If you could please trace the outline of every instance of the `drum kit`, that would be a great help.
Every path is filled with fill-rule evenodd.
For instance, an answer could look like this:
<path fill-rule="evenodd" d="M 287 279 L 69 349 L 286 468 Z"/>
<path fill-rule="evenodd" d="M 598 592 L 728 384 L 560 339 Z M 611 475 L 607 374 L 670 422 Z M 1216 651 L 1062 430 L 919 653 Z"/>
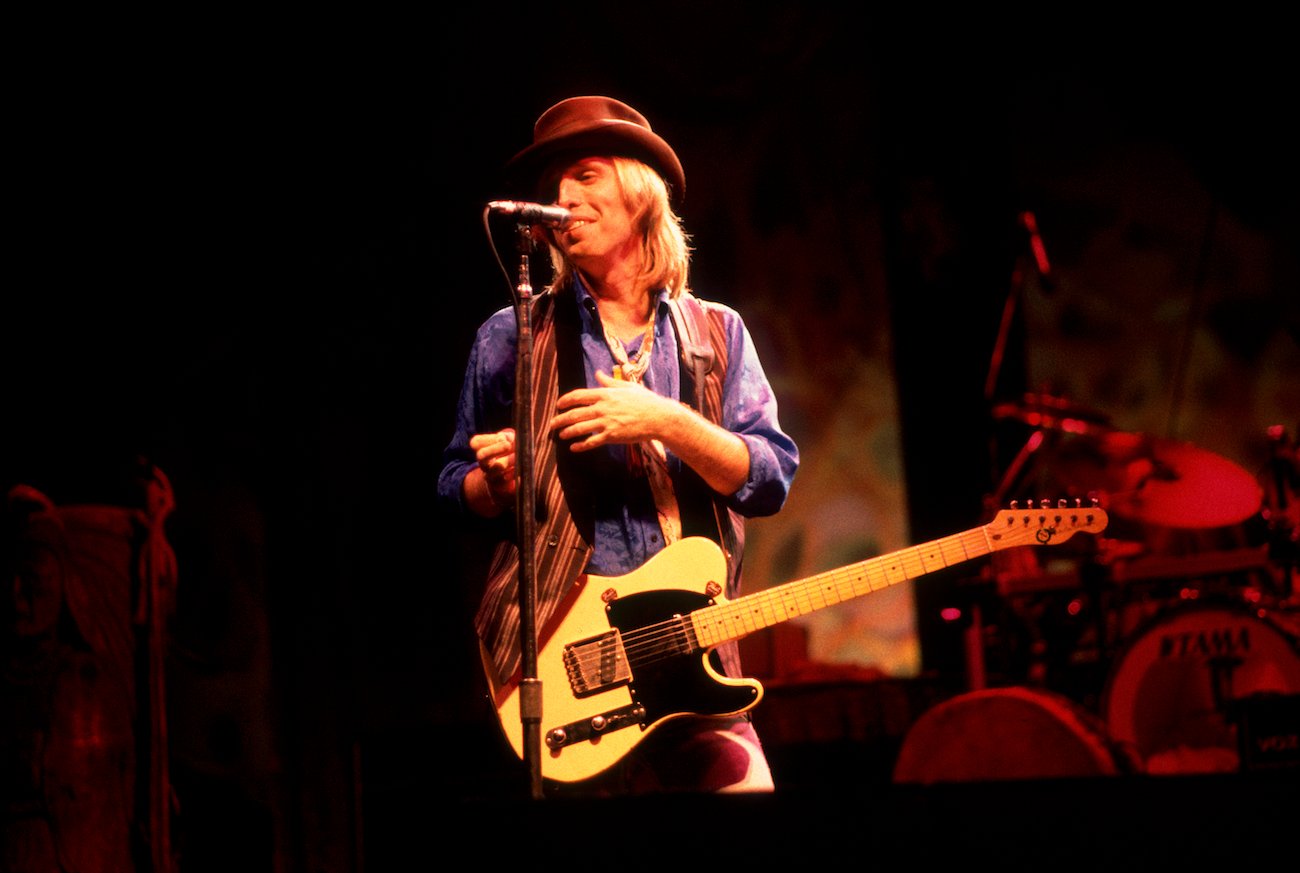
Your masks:
<path fill-rule="evenodd" d="M 1254 474 L 1223 456 L 1186 442 L 1113 429 L 1107 417 L 1054 396 L 1026 395 L 1017 402 L 996 405 L 991 412 L 997 422 L 1030 430 L 1029 440 L 1009 464 L 991 503 L 1033 489 L 1035 496 L 1096 499 L 1109 515 L 1108 529 L 1098 537 L 1076 538 L 1059 550 L 1014 549 L 995 554 L 987 572 L 1001 610 L 982 631 L 986 648 L 1009 647 L 1020 654 L 993 662 L 1011 666 L 1010 682 L 1066 698 L 1098 719 L 1109 737 L 1149 773 L 1233 772 L 1270 758 L 1249 743 L 1279 742 L 1277 737 L 1260 738 L 1258 714 L 1283 706 L 1291 721 L 1278 728 L 1288 749 L 1277 760 L 1300 765 L 1295 742 L 1300 695 L 1300 452 L 1282 428 L 1269 428 L 1270 459 Z"/>

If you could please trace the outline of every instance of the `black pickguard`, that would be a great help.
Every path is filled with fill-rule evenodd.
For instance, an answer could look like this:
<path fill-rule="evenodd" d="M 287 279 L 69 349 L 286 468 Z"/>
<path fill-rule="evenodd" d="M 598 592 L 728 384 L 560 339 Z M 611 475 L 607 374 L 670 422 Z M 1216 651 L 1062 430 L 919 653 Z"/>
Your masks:
<path fill-rule="evenodd" d="M 629 651 L 631 674 L 630 690 L 634 700 L 645 708 L 647 726 L 670 716 L 687 714 L 720 715 L 741 711 L 753 705 L 759 699 L 759 689 L 753 684 L 728 684 L 717 679 L 705 667 L 706 660 L 717 674 L 722 675 L 721 661 L 715 650 L 700 650 L 690 633 L 688 620 L 681 622 L 686 637 L 676 634 L 653 634 L 665 638 L 665 644 L 646 647 L 637 642 L 637 635 L 650 626 L 672 621 L 677 616 L 686 616 L 696 609 L 711 605 L 715 602 L 705 595 L 681 590 L 660 590 L 631 594 L 614 600 L 606 607 L 610 624 L 619 630 Z"/>

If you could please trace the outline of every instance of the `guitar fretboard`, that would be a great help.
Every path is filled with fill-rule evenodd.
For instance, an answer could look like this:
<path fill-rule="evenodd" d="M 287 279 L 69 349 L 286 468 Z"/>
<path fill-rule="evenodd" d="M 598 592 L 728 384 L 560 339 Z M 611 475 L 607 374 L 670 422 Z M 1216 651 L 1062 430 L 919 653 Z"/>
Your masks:
<path fill-rule="evenodd" d="M 725 603 L 697 610 L 690 615 L 699 645 L 706 648 L 745 637 L 759 630 L 961 563 L 989 554 L 993 549 L 986 528 L 981 527 L 781 585 Z"/>

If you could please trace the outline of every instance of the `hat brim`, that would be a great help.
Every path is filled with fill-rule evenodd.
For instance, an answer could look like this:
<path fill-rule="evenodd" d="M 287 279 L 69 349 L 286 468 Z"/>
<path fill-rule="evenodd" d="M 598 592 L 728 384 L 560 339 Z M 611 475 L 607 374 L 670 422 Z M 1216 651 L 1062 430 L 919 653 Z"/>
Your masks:
<path fill-rule="evenodd" d="M 532 145 L 519 152 L 506 164 L 505 171 L 508 183 L 536 193 L 541 181 L 541 174 L 558 159 L 596 155 L 632 157 L 647 163 L 661 175 L 669 187 L 670 199 L 679 206 L 684 198 L 685 184 L 683 168 L 675 152 L 660 136 L 634 123 L 616 120 L 607 120 L 563 136 L 555 137 Z"/>

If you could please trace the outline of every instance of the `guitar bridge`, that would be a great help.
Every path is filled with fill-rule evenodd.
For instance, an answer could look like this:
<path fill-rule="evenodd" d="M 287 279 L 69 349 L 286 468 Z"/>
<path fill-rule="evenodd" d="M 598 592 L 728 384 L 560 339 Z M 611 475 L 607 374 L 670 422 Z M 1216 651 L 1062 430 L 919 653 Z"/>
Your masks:
<path fill-rule="evenodd" d="M 646 715 L 646 709 L 638 703 L 629 705 L 549 730 L 544 737 L 548 749 L 555 750 L 571 745 L 591 740 L 613 731 L 642 724 Z"/>
<path fill-rule="evenodd" d="M 563 653 L 563 663 L 574 695 L 580 698 L 631 682 L 631 672 L 620 634 L 616 628 L 596 636 L 567 645 Z"/>

